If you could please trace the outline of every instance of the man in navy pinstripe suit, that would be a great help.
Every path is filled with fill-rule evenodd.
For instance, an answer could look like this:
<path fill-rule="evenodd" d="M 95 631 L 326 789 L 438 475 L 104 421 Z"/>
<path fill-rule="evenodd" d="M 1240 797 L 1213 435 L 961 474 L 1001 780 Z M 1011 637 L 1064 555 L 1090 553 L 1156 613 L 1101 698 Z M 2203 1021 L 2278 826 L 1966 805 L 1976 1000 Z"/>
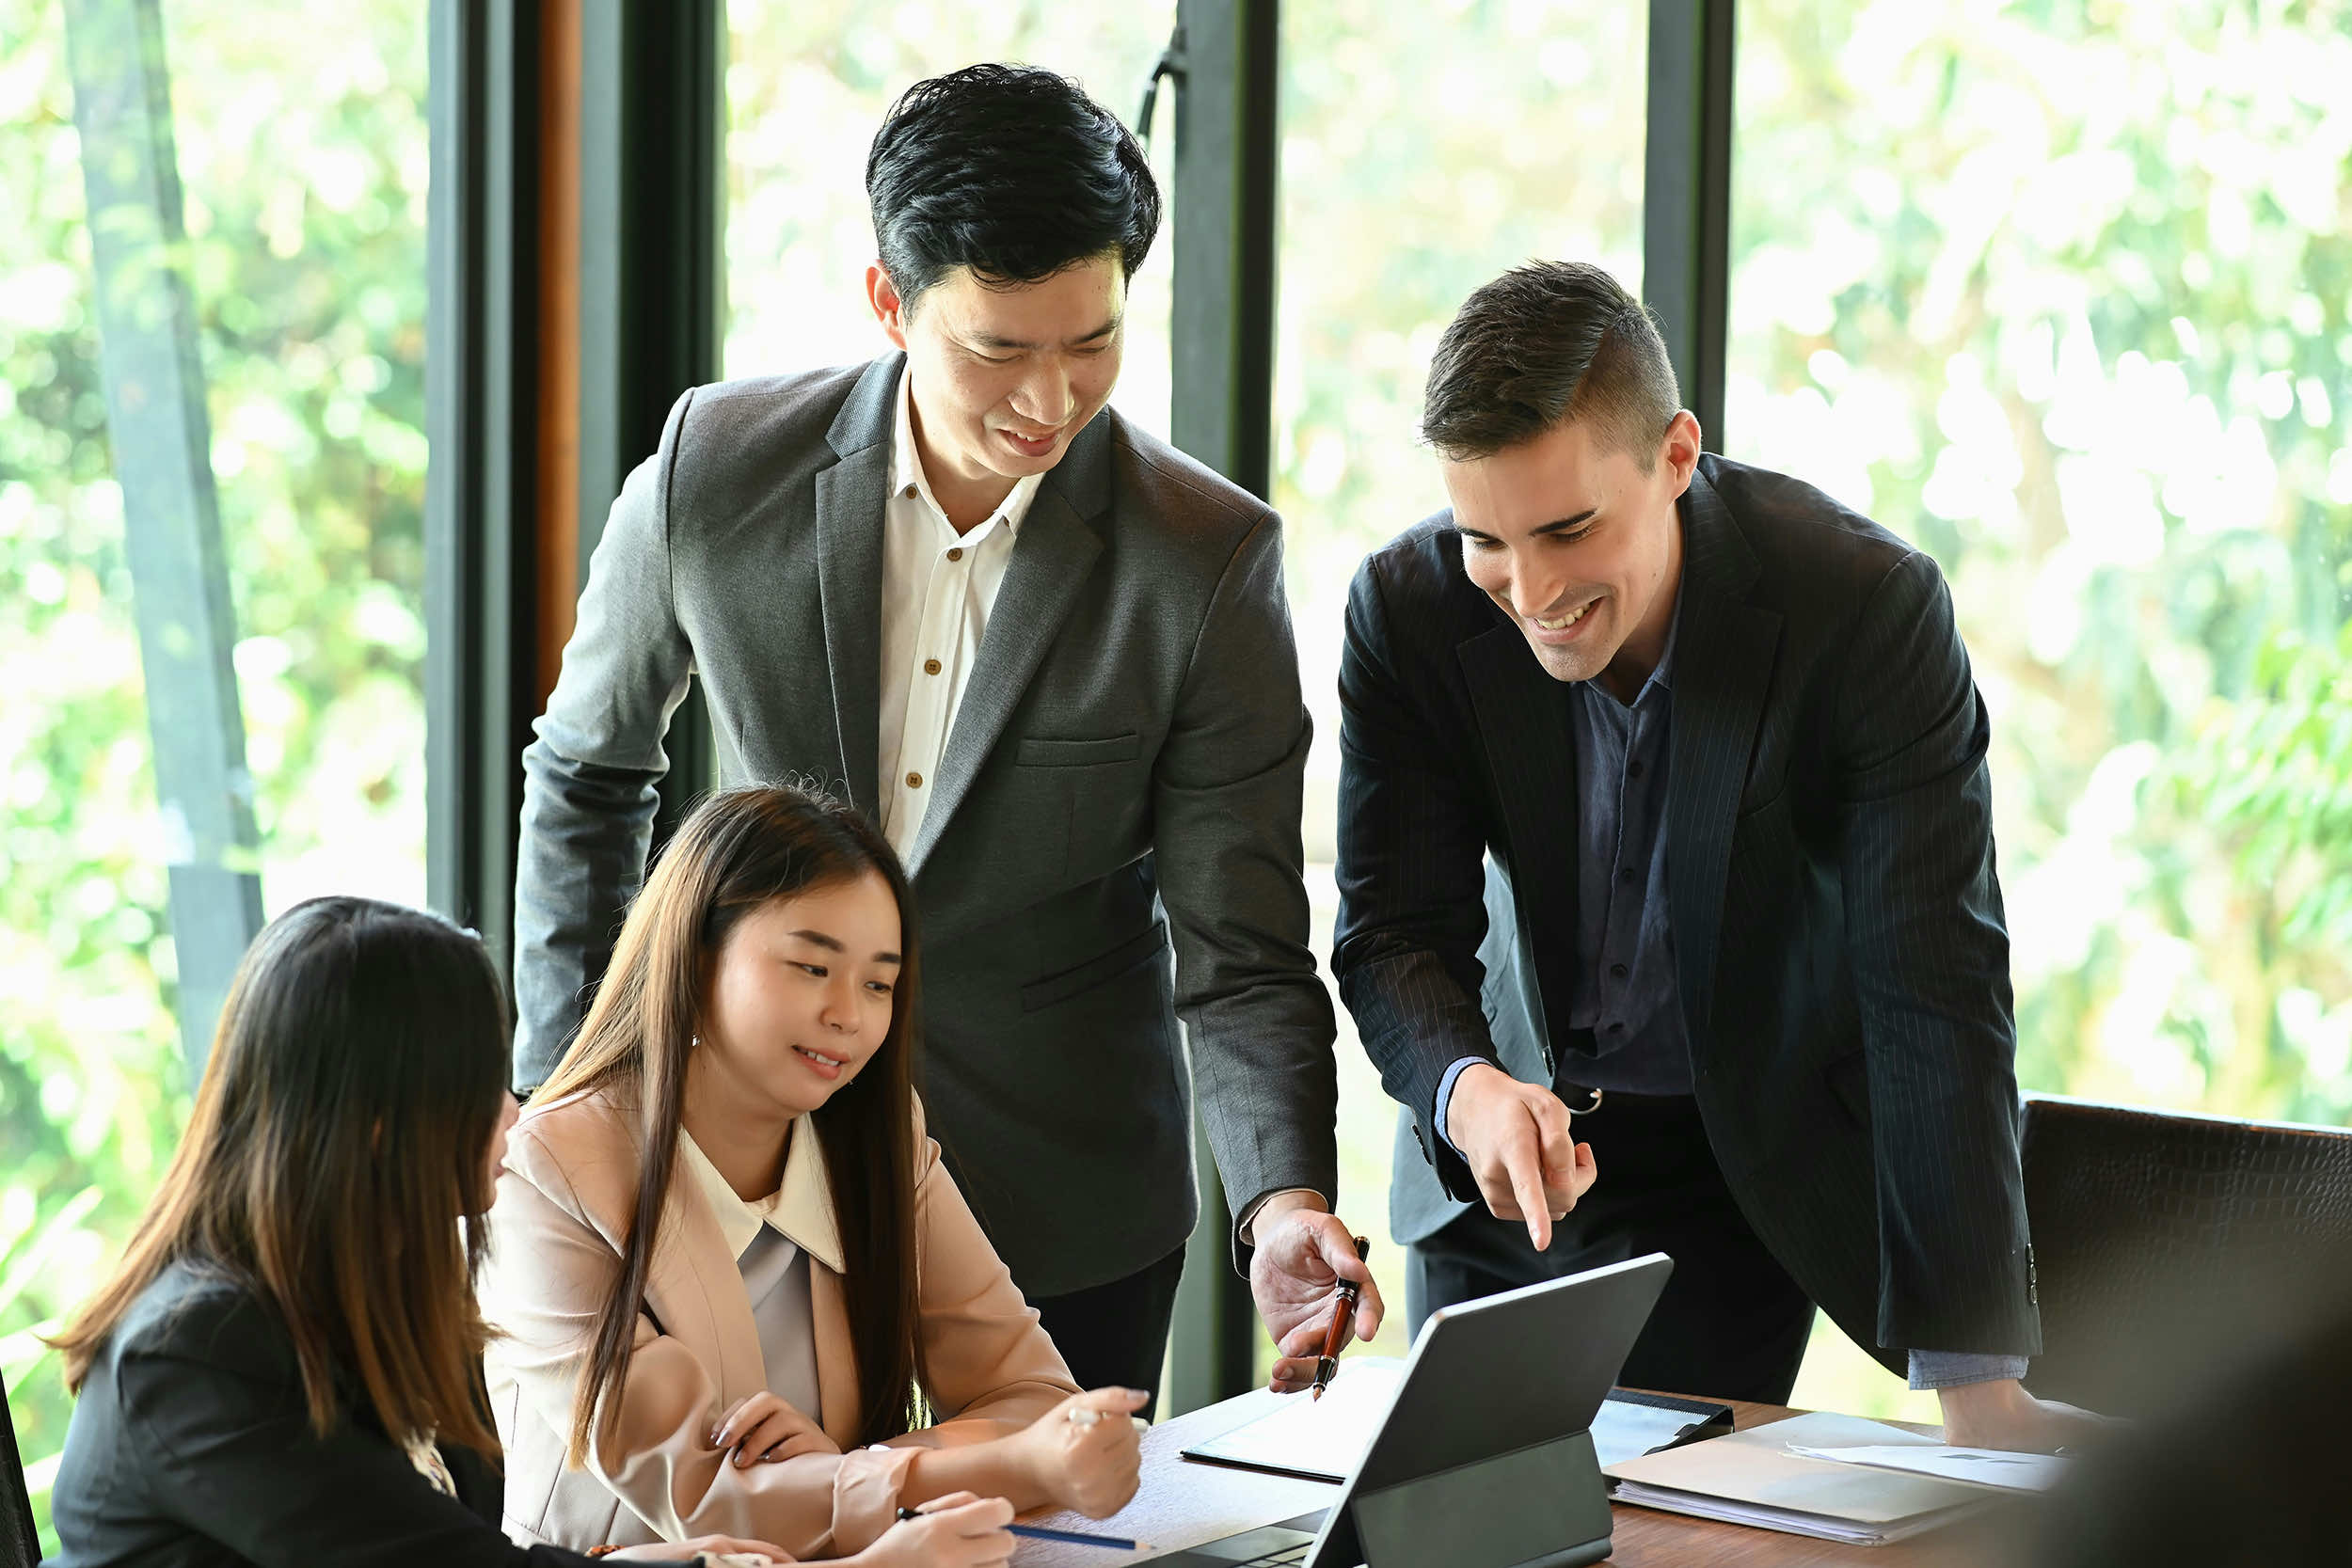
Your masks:
<path fill-rule="evenodd" d="M 1454 504 L 1367 559 L 1352 585 L 1342 669 L 1341 913 L 1333 966 L 1366 1048 L 1402 1105 L 1391 1221 L 1408 1254 L 1412 1321 L 1440 1306 L 1658 1249 L 1676 1257 L 1675 1276 L 1625 1369 L 1625 1383 L 1777 1402 L 1790 1391 L 1817 1305 L 1915 1386 L 1939 1388 L 1953 1442 L 2044 1447 L 2092 1418 L 2024 1390 L 2040 1333 L 2019 1168 L 2009 956 L 1991 831 L 1986 722 L 1943 580 L 1930 558 L 1804 483 L 1707 454 L 1647 312 L 1597 267 L 1537 263 L 1474 293 L 1439 342 L 1422 421 Z"/>

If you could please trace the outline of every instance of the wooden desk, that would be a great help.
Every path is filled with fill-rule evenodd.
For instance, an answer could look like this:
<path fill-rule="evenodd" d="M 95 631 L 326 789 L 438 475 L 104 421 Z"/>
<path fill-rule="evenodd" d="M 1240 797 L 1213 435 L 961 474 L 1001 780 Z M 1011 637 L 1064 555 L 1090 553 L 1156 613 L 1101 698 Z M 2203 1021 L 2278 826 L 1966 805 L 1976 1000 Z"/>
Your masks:
<path fill-rule="evenodd" d="M 1328 1506 L 1339 1495 L 1336 1486 L 1184 1461 L 1181 1449 L 1253 1419 L 1280 1397 L 1261 1389 L 1163 1423 L 1144 1434 L 1140 1491 L 1127 1508 L 1108 1521 L 1092 1521 L 1070 1513 L 1033 1515 L 1022 1522 L 1122 1535 L 1150 1542 L 1163 1552 L 1200 1544 Z M 1886 1547 L 1850 1546 L 1625 1505 L 1614 1506 L 1612 1562 L 1629 1568 L 1720 1564 L 1732 1568 L 1834 1568 L 1867 1564 L 1877 1568 L 1958 1568 L 2015 1560 L 2012 1538 L 1997 1522 L 1954 1527 Z M 1112 1568 L 1147 1560 L 1138 1555 L 1056 1543 L 1025 1542 L 1012 1560 L 1020 1568 Z M 1788 1407 L 1730 1402 L 1742 1430 L 1796 1414 Z"/>

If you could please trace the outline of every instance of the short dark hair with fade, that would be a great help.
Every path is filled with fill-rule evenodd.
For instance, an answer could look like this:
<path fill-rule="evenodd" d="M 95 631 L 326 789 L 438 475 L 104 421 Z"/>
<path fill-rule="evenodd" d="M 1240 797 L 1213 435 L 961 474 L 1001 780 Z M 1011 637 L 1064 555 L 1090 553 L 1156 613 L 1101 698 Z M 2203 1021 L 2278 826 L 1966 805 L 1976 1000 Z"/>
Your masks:
<path fill-rule="evenodd" d="M 1645 474 L 1653 468 L 1659 446 L 1680 406 L 1677 383 L 1657 324 L 1643 305 L 1606 271 L 1589 263 L 1541 261 L 1513 269 L 1471 293 L 1441 336 L 1428 375 L 1422 428 L 1424 439 L 1445 458 L 1461 462 L 1485 457 L 1536 437 L 1566 420 L 1587 421 L 1608 449 L 1630 451 Z"/>
<path fill-rule="evenodd" d="M 982 63 L 914 84 L 895 103 L 872 142 L 866 182 L 880 261 L 908 306 L 959 265 L 993 286 L 1038 282 L 1091 258 L 1116 253 L 1129 279 L 1145 261 L 1162 218 L 1161 198 L 1140 145 L 1118 119 L 1070 79 L 1040 68 Z"/>

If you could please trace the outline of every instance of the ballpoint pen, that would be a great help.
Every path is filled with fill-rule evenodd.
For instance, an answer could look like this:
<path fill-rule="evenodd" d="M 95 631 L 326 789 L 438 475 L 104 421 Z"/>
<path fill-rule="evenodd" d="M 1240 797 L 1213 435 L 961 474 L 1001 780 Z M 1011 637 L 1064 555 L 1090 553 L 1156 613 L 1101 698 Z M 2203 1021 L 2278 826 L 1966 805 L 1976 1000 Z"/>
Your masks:
<path fill-rule="evenodd" d="M 1156 1549 L 1149 1543 L 1132 1539 L 1088 1532 L 1011 1524 L 1001 1527 L 1015 1537 L 1097 1546 L 1120 1550 L 1149 1552 Z M 902 1521 L 919 1518 L 923 1511 L 903 1505 L 898 1511 L 898 1518 Z"/>
<path fill-rule="evenodd" d="M 1343 1278 L 1338 1287 L 1339 1300 L 1319 1357 L 1311 1399 L 1317 1402 L 1336 1374 L 1338 1354 L 1347 1324 L 1356 1311 L 1360 1293 L 1359 1283 Z M 1367 1258 L 1370 1243 L 1368 1238 L 1359 1236 L 1353 1239 L 1359 1259 Z"/>

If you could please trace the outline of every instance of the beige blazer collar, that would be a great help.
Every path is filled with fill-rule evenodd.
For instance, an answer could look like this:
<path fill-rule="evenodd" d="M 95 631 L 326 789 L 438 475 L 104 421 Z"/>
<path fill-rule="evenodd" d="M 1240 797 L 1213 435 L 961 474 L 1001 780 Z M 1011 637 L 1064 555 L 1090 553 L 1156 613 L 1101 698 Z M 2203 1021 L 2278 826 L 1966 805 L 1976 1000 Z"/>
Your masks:
<path fill-rule="evenodd" d="M 825 1164 L 813 1117 L 801 1117 L 794 1126 L 778 1191 L 762 1199 L 748 1201 L 740 1197 L 687 1132 L 679 1132 L 679 1171 L 700 1190 L 732 1257 L 739 1260 L 764 1223 L 836 1273 L 844 1270 L 843 1254 Z"/>

